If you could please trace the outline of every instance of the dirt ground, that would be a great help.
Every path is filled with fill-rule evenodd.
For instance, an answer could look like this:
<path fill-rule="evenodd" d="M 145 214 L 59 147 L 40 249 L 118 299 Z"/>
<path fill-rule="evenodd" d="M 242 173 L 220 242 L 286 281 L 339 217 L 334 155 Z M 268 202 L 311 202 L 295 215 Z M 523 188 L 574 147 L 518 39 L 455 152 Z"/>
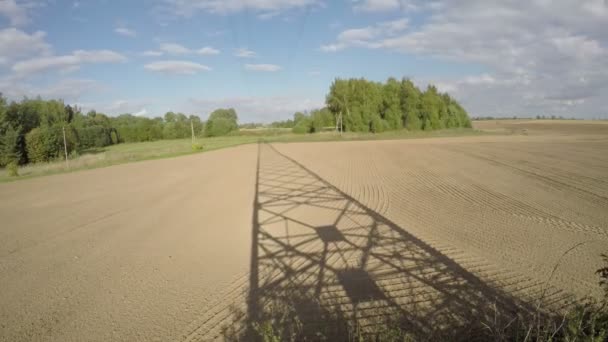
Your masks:
<path fill-rule="evenodd" d="M 601 126 L 588 129 L 574 123 L 528 122 L 480 124 L 508 127 L 513 135 L 403 140 L 248 145 L 184 157 L 136 163 L 16 182 L 0 186 L 0 339 L 8 341 L 205 340 L 242 335 L 247 318 L 270 318 L 275 303 L 295 305 L 294 314 L 304 326 L 320 327 L 328 310 L 372 325 L 375 316 L 405 315 L 410 329 L 423 333 L 440 326 L 450 316 L 466 321 L 489 315 L 488 305 L 507 311 L 541 302 L 546 308 L 559 308 L 575 297 L 600 294 L 595 270 L 602 265 L 600 254 L 608 251 L 608 132 Z"/>

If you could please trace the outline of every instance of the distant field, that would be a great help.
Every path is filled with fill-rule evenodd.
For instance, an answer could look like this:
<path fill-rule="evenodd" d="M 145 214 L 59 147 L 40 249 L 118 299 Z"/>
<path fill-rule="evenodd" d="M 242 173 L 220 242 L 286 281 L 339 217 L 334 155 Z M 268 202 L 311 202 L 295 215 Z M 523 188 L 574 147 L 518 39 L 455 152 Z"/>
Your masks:
<path fill-rule="evenodd" d="M 203 151 L 193 151 L 190 139 L 162 140 L 152 142 L 130 143 L 119 144 L 84 152 L 80 156 L 69 159 L 69 169 L 63 159 L 53 162 L 22 166 L 19 170 L 20 177 L 9 177 L 5 169 L 0 169 L 0 183 L 33 177 L 107 166 L 143 160 L 172 157 L 215 150 L 221 148 L 231 147 L 243 144 L 255 143 L 259 141 L 274 142 L 317 141 L 352 140 L 402 139 L 411 138 L 449 136 L 477 135 L 482 133 L 478 131 L 467 129 L 458 129 L 428 132 L 417 132 L 395 131 L 378 134 L 360 133 L 345 133 L 341 136 L 333 132 L 327 132 L 315 134 L 293 134 L 290 129 L 243 129 L 239 135 L 197 139 L 197 144 L 203 144 Z"/>
<path fill-rule="evenodd" d="M 559 312 L 577 298 L 602 295 L 595 270 L 604 265 L 600 254 L 608 251 L 608 136 L 599 122 L 476 122 L 475 125 L 506 128 L 498 134 L 376 141 L 269 143 L 252 144 L 206 153 L 134 163 L 0 184 L 0 304 L 0 338 L 9 341 L 53 340 L 58 341 L 124 341 L 143 340 L 174 341 L 245 340 L 247 326 L 265 320 L 327 336 L 344 336 L 348 323 L 368 332 L 389 320 L 415 337 L 444 336 L 435 340 L 472 336 L 474 340 L 493 340 L 492 332 L 509 324 L 512 312 Z M 126 160 L 178 154 L 190 148 L 189 140 L 115 146 L 110 151 Z M 250 140 L 230 137 L 214 146 Z M 287 142 L 308 137 L 278 136 Z"/>
<path fill-rule="evenodd" d="M 474 121 L 472 126 L 476 129 L 488 132 L 507 134 L 552 134 L 550 135 L 577 134 L 589 135 L 596 134 L 603 135 L 608 134 L 608 121 L 590 120 L 530 120 L 524 119 L 512 120 L 488 120 Z"/>

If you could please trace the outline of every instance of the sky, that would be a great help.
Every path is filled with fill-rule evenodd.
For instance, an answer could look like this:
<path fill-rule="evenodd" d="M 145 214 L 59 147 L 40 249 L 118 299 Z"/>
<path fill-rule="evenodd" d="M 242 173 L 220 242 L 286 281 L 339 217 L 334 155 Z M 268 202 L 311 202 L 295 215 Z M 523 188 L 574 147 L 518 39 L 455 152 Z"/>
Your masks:
<path fill-rule="evenodd" d="M 232 107 L 237 110 L 241 122 L 268 122 L 290 118 L 294 112 L 321 108 L 334 78 L 362 77 L 376 81 L 407 77 L 423 88 L 430 82 L 458 99 L 471 116 L 519 116 L 552 115 L 582 118 L 608 118 L 608 0 L 530 0 L 526 1 L 470 0 L 160 0 L 0 0 L 0 92 L 10 99 L 37 96 L 62 99 L 67 103 L 113 115 L 124 113 L 152 117 L 172 110 L 206 117 L 215 108 Z"/>

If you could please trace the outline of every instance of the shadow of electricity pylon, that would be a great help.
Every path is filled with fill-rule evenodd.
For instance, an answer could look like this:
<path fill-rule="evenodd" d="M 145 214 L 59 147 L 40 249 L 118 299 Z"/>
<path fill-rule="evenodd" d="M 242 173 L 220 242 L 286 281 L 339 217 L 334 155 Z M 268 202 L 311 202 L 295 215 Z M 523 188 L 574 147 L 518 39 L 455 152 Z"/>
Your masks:
<path fill-rule="evenodd" d="M 253 238 L 248 306 L 248 315 L 250 330 L 266 329 L 262 322 L 273 322 L 273 334 L 300 339 L 323 335 L 327 338 L 345 340 L 355 335 L 377 332 L 379 327 L 396 327 L 417 336 L 469 336 L 487 322 L 497 323 L 502 318 L 507 325 L 510 315 L 531 309 L 503 292 L 490 286 L 449 258 L 386 218 L 368 208 L 322 179 L 302 165 L 267 144 L 259 144 L 256 194 L 253 219 Z"/>

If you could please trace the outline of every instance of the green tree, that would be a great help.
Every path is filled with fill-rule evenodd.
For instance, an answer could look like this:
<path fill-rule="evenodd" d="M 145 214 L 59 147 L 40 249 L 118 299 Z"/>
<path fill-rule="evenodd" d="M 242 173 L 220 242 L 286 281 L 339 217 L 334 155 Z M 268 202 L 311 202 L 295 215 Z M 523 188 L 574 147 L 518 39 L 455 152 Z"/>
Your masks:
<path fill-rule="evenodd" d="M 21 159 L 21 151 L 19 148 L 19 129 L 14 129 L 12 125 L 9 124 L 3 131 L 0 135 L 0 166 L 5 166 L 12 163 L 18 163 Z"/>
<path fill-rule="evenodd" d="M 25 137 L 28 155 L 30 162 L 44 162 L 52 160 L 62 156 L 64 152 L 63 130 L 64 126 L 55 125 L 53 126 L 44 126 L 38 127 L 30 131 Z M 79 146 L 75 129 L 71 126 L 65 126 L 66 144 L 68 155 Z"/>
<path fill-rule="evenodd" d="M 312 111 L 310 116 L 312 129 L 313 132 L 321 132 L 326 127 L 335 127 L 334 118 L 331 112 L 326 108 L 321 109 Z"/>
<path fill-rule="evenodd" d="M 402 117 L 404 125 L 408 130 L 418 130 L 422 128 L 421 115 L 420 108 L 421 110 L 421 102 L 420 104 L 421 93 L 419 89 L 415 86 L 411 80 L 407 79 L 403 79 L 401 82 L 401 95 Z"/>
<path fill-rule="evenodd" d="M 403 118 L 401 99 L 401 85 L 395 78 L 389 78 L 382 88 L 382 111 L 381 115 L 388 125 L 387 129 L 401 129 L 403 126 Z"/>
<path fill-rule="evenodd" d="M 313 122 L 309 116 L 305 115 L 304 117 L 300 117 L 299 119 L 292 129 L 292 132 L 298 134 L 312 133 L 314 130 L 313 126 Z"/>
<path fill-rule="evenodd" d="M 431 130 L 438 129 L 442 128 L 439 116 L 441 101 L 436 88 L 430 84 L 422 95 L 421 100 L 421 111 L 423 122 L 423 130 Z"/>
<path fill-rule="evenodd" d="M 219 136 L 226 135 L 230 133 L 238 130 L 238 118 L 235 110 L 231 108 L 229 109 L 218 109 L 212 112 L 209 117 L 205 125 L 205 136 Z"/>
<path fill-rule="evenodd" d="M 330 87 L 330 91 L 326 97 L 326 103 L 327 107 L 334 115 L 336 117 L 341 115 L 343 118 L 343 130 L 347 130 L 347 125 L 351 127 L 352 121 L 350 111 L 349 102 L 351 94 L 351 85 L 349 81 L 340 79 L 335 79 Z M 344 121 L 349 120 L 348 124 Z"/>

